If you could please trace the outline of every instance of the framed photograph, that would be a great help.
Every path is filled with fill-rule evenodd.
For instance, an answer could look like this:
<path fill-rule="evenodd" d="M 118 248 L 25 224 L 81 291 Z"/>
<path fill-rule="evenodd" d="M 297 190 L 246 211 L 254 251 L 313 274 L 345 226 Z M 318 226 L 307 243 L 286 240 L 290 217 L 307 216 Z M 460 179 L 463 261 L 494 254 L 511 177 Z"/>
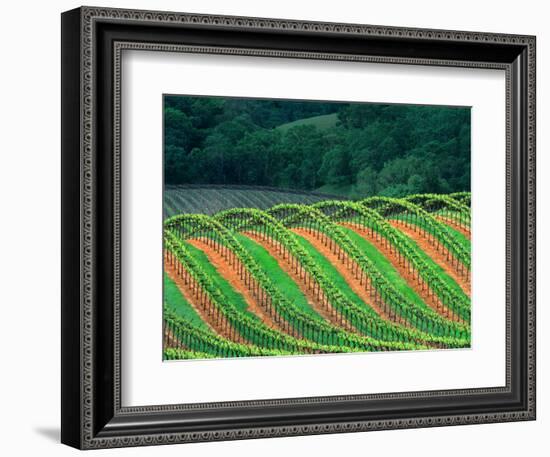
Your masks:
<path fill-rule="evenodd" d="M 84 449 L 437 426 L 535 419 L 535 37 L 498 34 L 82 7 L 62 14 L 62 443 Z"/>

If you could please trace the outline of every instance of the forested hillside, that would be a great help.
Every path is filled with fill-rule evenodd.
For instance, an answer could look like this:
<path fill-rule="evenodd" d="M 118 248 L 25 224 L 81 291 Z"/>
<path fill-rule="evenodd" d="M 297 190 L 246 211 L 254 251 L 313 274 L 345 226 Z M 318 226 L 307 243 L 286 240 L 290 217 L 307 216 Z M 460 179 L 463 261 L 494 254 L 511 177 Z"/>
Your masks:
<path fill-rule="evenodd" d="M 270 186 L 339 194 L 358 199 L 373 195 L 397 197 L 418 193 L 445 193 L 470 190 L 470 108 L 353 103 L 307 102 L 211 97 L 166 96 L 164 100 L 165 130 L 165 184 L 209 184 Z"/>

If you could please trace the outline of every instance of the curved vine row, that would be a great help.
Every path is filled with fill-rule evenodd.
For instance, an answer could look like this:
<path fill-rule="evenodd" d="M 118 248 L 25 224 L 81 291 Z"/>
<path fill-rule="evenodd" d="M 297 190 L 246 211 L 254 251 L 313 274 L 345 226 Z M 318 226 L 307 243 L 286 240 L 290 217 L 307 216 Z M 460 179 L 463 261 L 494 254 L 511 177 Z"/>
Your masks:
<path fill-rule="evenodd" d="M 334 243 L 351 258 L 370 279 L 375 289 L 380 293 L 383 302 L 387 303 L 398 315 L 402 316 L 416 328 L 424 332 L 444 336 L 451 336 L 457 338 L 465 338 L 470 333 L 467 326 L 446 320 L 431 309 L 420 309 L 403 296 L 380 272 L 369 258 L 363 255 L 361 251 L 342 229 L 317 209 L 304 205 L 289 204 L 284 206 L 300 210 L 281 222 L 285 225 L 290 226 L 296 223 L 323 233 L 328 237 L 327 241 L 331 244 L 331 248 L 335 249 Z"/>
<path fill-rule="evenodd" d="M 234 208 L 209 216 L 202 214 L 181 214 L 164 220 L 164 247 L 167 274 L 212 330 L 196 325 L 165 303 L 164 313 L 164 360 L 222 357 L 237 357 L 423 349 L 470 347 L 471 301 L 469 297 L 470 259 L 470 192 L 458 192 L 450 195 L 430 194 L 410 195 L 404 198 L 372 197 L 358 202 L 335 200 L 323 201 L 310 204 L 279 204 L 265 211 L 253 208 Z M 285 290 L 286 280 L 298 283 L 304 297 L 295 300 L 298 289 Z M 282 271 L 270 276 L 269 266 L 273 260 L 281 264 Z M 245 296 L 248 307 L 239 299 L 234 302 L 231 287 Z M 337 269 L 333 277 L 331 265 Z M 228 284 L 219 282 L 224 277 Z"/>
<path fill-rule="evenodd" d="M 178 316 L 170 308 L 165 305 L 164 312 L 165 331 L 170 337 L 172 349 L 193 351 L 199 353 L 204 353 L 218 357 L 238 357 L 280 355 L 286 355 L 292 353 L 287 351 L 265 348 L 260 346 L 249 344 L 242 344 L 234 342 L 210 332 L 199 329 Z"/>
<path fill-rule="evenodd" d="M 449 197 L 469 207 L 471 206 L 471 192 L 467 192 L 463 191 L 464 192 L 457 192 L 449 194 Z"/>
<path fill-rule="evenodd" d="M 400 208 L 404 215 L 404 223 L 409 226 L 416 224 L 411 215 L 415 216 L 420 223 L 420 228 L 426 232 L 432 242 L 437 241 L 435 244 L 436 249 L 439 249 L 439 243 L 447 249 L 452 258 L 453 262 L 457 262 L 466 267 L 468 275 L 471 265 L 470 254 L 454 238 L 450 237 L 439 221 L 438 221 L 430 214 L 419 206 L 402 199 L 386 197 L 370 197 L 358 202 L 368 208 L 371 208 L 380 213 L 385 213 L 389 212 L 394 208 Z"/>
<path fill-rule="evenodd" d="M 261 210 L 249 209 L 236 209 L 224 211 L 215 216 L 225 225 L 236 231 L 256 229 L 261 236 L 267 236 L 277 241 L 285 251 L 282 256 L 291 254 L 300 264 L 325 294 L 330 304 L 341 312 L 344 319 L 363 332 L 374 337 L 385 340 L 389 339 L 401 341 L 422 341 L 442 344 L 452 347 L 461 347 L 466 346 L 469 334 L 468 327 L 449 322 L 434 313 L 431 320 L 425 321 L 423 326 L 419 321 L 416 328 L 407 328 L 383 319 L 371 310 L 370 312 L 350 301 L 318 267 L 315 262 L 297 241 L 294 234 L 272 217 Z"/>
<path fill-rule="evenodd" d="M 412 268 L 418 272 L 418 276 L 424 280 L 446 306 L 466 321 L 470 321 L 470 302 L 467 297 L 454 291 L 442 280 L 440 276 L 424 259 L 419 253 L 417 247 L 411 242 L 409 238 L 386 221 L 378 212 L 354 202 L 333 200 L 334 201 L 324 201 L 311 206 L 322 211 L 327 210 L 331 220 L 337 222 L 348 220 L 354 221 L 365 227 L 371 229 L 371 235 L 375 233 L 385 241 L 390 250 L 395 250 L 400 253 L 399 260 L 408 268 Z"/>
<path fill-rule="evenodd" d="M 365 336 L 361 337 L 349 334 L 336 327 L 320 322 L 315 321 L 309 317 L 296 312 L 288 322 L 295 324 L 293 329 L 305 339 L 300 339 L 274 330 L 244 314 L 240 313 L 228 300 L 196 262 L 181 240 L 177 238 L 175 234 L 167 230 L 165 234 L 165 248 L 197 282 L 208 299 L 214 306 L 215 312 L 224 317 L 229 323 L 235 339 L 235 332 L 251 343 L 271 349 L 284 350 L 291 352 L 341 352 L 339 348 L 343 346 L 350 348 L 360 348 L 367 351 L 386 350 L 419 349 L 422 345 L 404 342 L 379 341 Z"/>
<path fill-rule="evenodd" d="M 444 209 L 445 213 L 442 215 L 451 219 L 451 221 L 462 227 L 469 229 L 471 221 L 470 207 L 458 201 L 447 195 L 441 194 L 414 194 L 406 197 L 404 200 L 420 206 L 429 213 L 438 212 Z"/>

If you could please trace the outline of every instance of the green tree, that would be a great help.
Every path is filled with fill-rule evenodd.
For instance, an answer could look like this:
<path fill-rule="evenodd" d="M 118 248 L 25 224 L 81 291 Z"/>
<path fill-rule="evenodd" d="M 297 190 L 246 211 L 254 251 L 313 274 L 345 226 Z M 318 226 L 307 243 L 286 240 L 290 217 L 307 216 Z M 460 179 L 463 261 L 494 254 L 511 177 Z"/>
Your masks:
<path fill-rule="evenodd" d="M 377 172 L 371 167 L 366 167 L 360 171 L 357 175 L 356 182 L 353 190 L 354 190 L 352 197 L 355 199 L 367 198 L 365 197 L 376 195 L 378 192 L 378 179 Z"/>
<path fill-rule="evenodd" d="M 352 183 L 351 182 L 352 174 L 350 167 L 350 156 L 347 148 L 337 146 L 326 153 L 323 160 L 319 173 L 325 183 L 328 184 L 340 186 Z"/>
<path fill-rule="evenodd" d="M 211 183 L 265 185 L 312 190 L 324 187 L 356 197 L 380 193 L 395 196 L 419 192 L 450 192 L 470 189 L 470 109 L 457 107 L 378 104 L 372 103 L 341 103 L 188 96 L 165 96 L 164 101 L 164 162 L 166 183 Z M 338 119 L 336 126 L 307 123 L 279 130 L 278 125 L 330 113 L 337 113 Z"/>

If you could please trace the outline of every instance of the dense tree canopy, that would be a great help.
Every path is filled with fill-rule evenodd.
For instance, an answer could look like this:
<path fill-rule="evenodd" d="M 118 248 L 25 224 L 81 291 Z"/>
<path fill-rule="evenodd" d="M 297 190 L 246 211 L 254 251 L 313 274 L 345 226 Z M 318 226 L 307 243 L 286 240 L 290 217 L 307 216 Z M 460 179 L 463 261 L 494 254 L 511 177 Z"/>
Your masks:
<path fill-rule="evenodd" d="M 432 106 L 318 102 L 210 97 L 166 96 L 164 102 L 165 179 L 167 184 L 221 184 L 260 185 L 337 193 L 356 198 L 377 194 L 393 196 L 427 192 L 449 192 L 470 190 L 470 110 L 466 108 Z"/>

